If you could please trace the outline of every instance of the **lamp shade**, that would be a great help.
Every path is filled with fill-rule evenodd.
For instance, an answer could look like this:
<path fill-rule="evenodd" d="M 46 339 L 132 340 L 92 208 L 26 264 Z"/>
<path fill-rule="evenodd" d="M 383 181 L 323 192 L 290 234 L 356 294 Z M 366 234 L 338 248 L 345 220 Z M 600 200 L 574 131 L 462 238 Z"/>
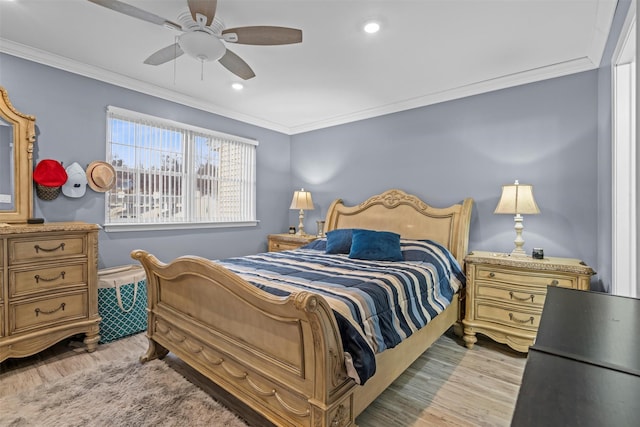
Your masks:
<path fill-rule="evenodd" d="M 313 210 L 314 208 L 312 197 L 310 192 L 309 192 L 302 189 L 298 191 L 295 191 L 293 197 L 290 207 L 290 209 L 309 210 Z"/>
<path fill-rule="evenodd" d="M 499 214 L 538 214 L 540 211 L 535 201 L 533 194 L 533 189 L 532 185 L 522 185 L 516 180 L 514 184 L 502 186 L 502 194 L 494 213 Z"/>

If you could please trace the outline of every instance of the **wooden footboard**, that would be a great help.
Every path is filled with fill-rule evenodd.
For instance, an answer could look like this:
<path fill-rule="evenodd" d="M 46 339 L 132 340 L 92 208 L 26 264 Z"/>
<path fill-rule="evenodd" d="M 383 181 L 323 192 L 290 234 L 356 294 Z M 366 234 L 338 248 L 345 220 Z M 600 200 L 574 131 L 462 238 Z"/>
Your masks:
<path fill-rule="evenodd" d="M 338 328 L 332 310 L 321 296 L 305 292 L 295 293 L 285 298 L 274 296 L 258 289 L 223 267 L 203 258 L 189 256 L 181 257 L 166 265 L 145 251 L 138 250 L 131 253 L 146 269 L 148 285 L 148 329 L 149 349 L 141 361 L 162 357 L 170 351 L 274 423 L 283 426 L 354 426 L 353 394 L 356 383 L 346 375 L 343 351 Z"/>

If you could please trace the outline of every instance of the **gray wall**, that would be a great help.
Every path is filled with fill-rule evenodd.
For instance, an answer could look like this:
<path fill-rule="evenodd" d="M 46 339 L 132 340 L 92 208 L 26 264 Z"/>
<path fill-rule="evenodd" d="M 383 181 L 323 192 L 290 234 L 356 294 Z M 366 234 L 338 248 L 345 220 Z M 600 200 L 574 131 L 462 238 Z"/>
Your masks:
<path fill-rule="evenodd" d="M 511 252 L 515 236 L 513 216 L 493 214 L 503 185 L 518 180 L 532 185 L 541 214 L 524 216 L 525 250 L 542 246 L 546 255 L 579 258 L 595 268 L 598 261 L 598 217 L 597 194 L 598 185 L 597 70 L 489 93 L 293 136 L 291 153 L 293 186 L 303 186 L 312 192 L 317 209 L 308 213 L 307 227 L 326 214 L 326 208 L 334 197 L 339 196 L 349 203 L 356 203 L 373 194 L 393 187 L 417 195 L 437 207 L 445 207 L 469 196 L 475 200 L 470 239 L 470 250 Z"/>
<path fill-rule="evenodd" d="M 166 101 L 108 84 L 4 54 L 0 54 L 0 84 L 5 87 L 15 108 L 22 112 L 36 116 L 37 138 L 34 151 L 35 162 L 47 158 L 56 159 L 68 165 L 75 161 L 85 167 L 92 161 L 105 159 L 106 106 L 111 105 L 219 131 L 259 140 L 257 171 L 257 212 L 260 226 L 231 229 L 202 229 L 187 231 L 108 233 L 101 231 L 99 237 L 99 268 L 134 262 L 128 256 L 132 249 L 146 249 L 166 261 L 186 253 L 216 258 L 220 258 L 266 251 L 266 234 L 285 231 L 288 226 L 288 207 L 291 195 L 290 178 L 289 136 Z M 85 197 L 74 199 L 61 195 L 53 201 L 44 201 L 34 196 L 34 216 L 44 218 L 48 222 L 77 220 L 100 224 L 104 223 L 104 194 L 94 192 L 88 188 Z"/>

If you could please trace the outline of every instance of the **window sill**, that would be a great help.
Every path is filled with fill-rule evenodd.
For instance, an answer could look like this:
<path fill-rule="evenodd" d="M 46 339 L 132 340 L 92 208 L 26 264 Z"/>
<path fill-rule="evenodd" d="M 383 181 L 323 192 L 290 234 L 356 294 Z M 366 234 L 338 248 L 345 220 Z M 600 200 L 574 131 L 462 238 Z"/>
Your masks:
<path fill-rule="evenodd" d="M 257 226 L 260 221 L 256 220 L 254 221 L 232 222 L 190 223 L 165 223 L 161 224 L 145 223 L 132 223 L 110 224 L 105 224 L 101 227 L 107 232 L 119 232 L 142 231 L 157 231 L 166 230 L 189 229 L 222 228 L 248 227 Z"/>

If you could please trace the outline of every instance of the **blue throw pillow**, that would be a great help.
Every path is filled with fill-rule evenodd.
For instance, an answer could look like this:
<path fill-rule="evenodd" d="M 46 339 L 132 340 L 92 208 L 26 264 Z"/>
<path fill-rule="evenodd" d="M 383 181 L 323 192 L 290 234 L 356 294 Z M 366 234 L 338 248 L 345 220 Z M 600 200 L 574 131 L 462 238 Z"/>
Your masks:
<path fill-rule="evenodd" d="M 369 260 L 390 261 L 403 261 L 403 257 L 400 246 L 400 235 L 392 232 L 365 230 L 357 229 L 353 230 L 352 237 L 351 249 L 349 254 L 349 258 Z"/>
<path fill-rule="evenodd" d="M 327 244 L 326 245 L 326 253 L 331 254 L 347 254 L 350 252 L 352 241 L 352 229 L 336 229 L 326 233 Z"/>
<path fill-rule="evenodd" d="M 314 250 L 325 251 L 327 242 L 326 239 L 317 239 L 301 247 L 300 249 L 310 249 Z"/>

